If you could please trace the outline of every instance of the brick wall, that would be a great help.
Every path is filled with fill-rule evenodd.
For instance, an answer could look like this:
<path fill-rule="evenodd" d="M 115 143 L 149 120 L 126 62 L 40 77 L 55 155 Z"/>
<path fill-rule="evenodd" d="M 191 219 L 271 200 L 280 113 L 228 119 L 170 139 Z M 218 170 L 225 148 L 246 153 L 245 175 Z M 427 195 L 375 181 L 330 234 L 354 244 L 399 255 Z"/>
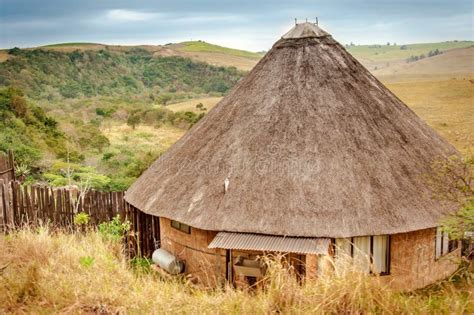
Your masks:
<path fill-rule="evenodd" d="M 436 260 L 435 257 L 435 239 L 436 229 L 433 228 L 406 233 L 391 235 L 391 252 L 390 275 L 382 276 L 381 279 L 386 282 L 390 282 L 392 287 L 399 289 L 410 290 L 420 288 L 447 277 L 457 269 L 461 255 L 460 248 Z"/>
<path fill-rule="evenodd" d="M 435 261 L 435 229 L 427 229 L 408 233 L 391 235 L 391 250 L 390 275 L 379 277 L 383 282 L 390 283 L 393 288 L 408 290 L 423 287 L 440 279 L 447 277 L 455 271 L 458 265 L 460 257 L 460 248 Z M 160 218 L 161 246 L 185 262 L 185 272 L 192 278 L 206 285 L 215 286 L 217 281 L 224 281 L 226 269 L 225 250 L 216 250 L 206 248 L 218 232 L 191 228 L 191 234 L 187 234 L 171 227 L 171 220 L 164 218 Z M 307 275 L 313 277 L 324 269 L 330 270 L 329 263 L 324 263 L 321 258 L 313 255 L 299 256 L 294 261 L 305 260 Z M 240 255 L 252 259 L 264 253 L 240 251 L 232 251 L 233 262 Z"/>
<path fill-rule="evenodd" d="M 225 277 L 225 250 L 220 250 L 208 249 L 207 246 L 213 239 L 218 232 L 209 231 L 191 228 L 191 235 L 176 229 L 171 226 L 171 220 L 166 218 L 160 217 L 160 238 L 161 247 L 183 260 L 185 264 L 185 273 L 195 280 L 207 285 L 212 286 L 216 284 L 216 276 L 218 273 L 221 277 Z M 219 260 L 217 257 L 221 257 L 220 258 L 220 264 L 216 264 Z"/>

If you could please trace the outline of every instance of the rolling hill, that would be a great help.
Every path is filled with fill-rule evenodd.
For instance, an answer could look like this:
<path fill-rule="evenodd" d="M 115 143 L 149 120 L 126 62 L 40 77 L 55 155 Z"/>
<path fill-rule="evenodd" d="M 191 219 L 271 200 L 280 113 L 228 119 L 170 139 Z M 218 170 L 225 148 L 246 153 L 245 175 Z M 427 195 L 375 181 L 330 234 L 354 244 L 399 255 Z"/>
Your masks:
<path fill-rule="evenodd" d="M 446 51 L 441 54 L 409 63 L 406 62 L 394 64 L 394 65 L 372 71 L 376 76 L 386 81 L 417 80 L 425 78 L 430 78 L 437 77 L 438 79 L 445 78 L 450 78 L 464 75 L 468 76 L 474 74 L 474 46 L 471 47 L 454 49 Z"/>
<path fill-rule="evenodd" d="M 224 93 L 231 87 L 243 76 L 243 72 L 234 68 L 213 66 L 206 63 L 175 55 L 168 56 L 156 55 L 148 50 L 140 47 L 127 48 L 122 51 L 115 49 L 100 49 L 95 45 L 87 45 L 82 47 L 92 47 L 94 49 L 70 50 L 71 46 L 62 45 L 51 48 L 33 49 L 21 49 L 15 48 L 8 51 L 8 59 L 0 64 L 0 86 L 8 86 L 13 85 L 22 89 L 29 97 L 37 99 L 49 99 L 103 96 L 146 95 L 153 97 L 159 97 L 165 93 L 175 93 L 179 92 L 191 94 L 218 93 Z"/>

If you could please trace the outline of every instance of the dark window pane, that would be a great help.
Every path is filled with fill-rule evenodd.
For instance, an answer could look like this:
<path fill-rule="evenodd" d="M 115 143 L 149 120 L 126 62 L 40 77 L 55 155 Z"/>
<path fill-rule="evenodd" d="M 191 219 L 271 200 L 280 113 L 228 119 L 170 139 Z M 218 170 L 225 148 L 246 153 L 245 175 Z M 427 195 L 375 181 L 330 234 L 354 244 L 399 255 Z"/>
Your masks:
<path fill-rule="evenodd" d="M 180 223 L 177 221 L 172 220 L 171 223 L 171 225 L 173 228 L 180 229 Z"/>
<path fill-rule="evenodd" d="M 456 240 L 449 240 L 449 252 L 451 252 L 458 248 L 458 241 Z"/>
<path fill-rule="evenodd" d="M 190 232 L 190 226 L 181 223 L 180 231 L 181 229 L 181 231 L 186 233 L 189 234 L 190 234 L 191 230 Z"/>

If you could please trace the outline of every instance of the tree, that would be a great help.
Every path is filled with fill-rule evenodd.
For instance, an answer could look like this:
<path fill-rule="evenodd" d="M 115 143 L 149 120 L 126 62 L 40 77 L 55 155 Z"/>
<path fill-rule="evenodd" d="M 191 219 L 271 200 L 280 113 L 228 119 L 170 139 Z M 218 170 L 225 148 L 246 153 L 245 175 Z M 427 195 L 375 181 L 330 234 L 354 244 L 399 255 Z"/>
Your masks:
<path fill-rule="evenodd" d="M 444 230 L 449 233 L 451 238 L 456 239 L 463 239 L 465 232 L 474 231 L 474 157 L 470 157 L 465 159 L 455 156 L 445 161 L 438 161 L 434 163 L 432 168 L 433 172 L 427 176 L 427 181 L 433 192 L 433 196 L 441 201 L 446 201 L 460 205 L 460 210 L 453 214 L 447 216 L 440 222 Z"/>
<path fill-rule="evenodd" d="M 11 103 L 10 105 L 12 110 L 15 114 L 17 117 L 21 117 L 22 118 L 26 116 L 28 108 L 25 100 L 24 97 L 16 94 L 13 94 L 11 98 Z"/>
<path fill-rule="evenodd" d="M 167 105 L 168 102 L 172 99 L 172 95 L 170 94 L 164 93 L 166 94 L 160 94 L 158 97 L 158 102 L 163 105 Z"/>
<path fill-rule="evenodd" d="M 196 109 L 200 111 L 206 111 L 207 109 L 202 103 L 198 103 L 196 106 Z"/>
<path fill-rule="evenodd" d="M 141 120 L 139 115 L 135 113 L 130 115 L 129 116 L 127 120 L 127 125 L 131 126 L 133 130 L 134 129 L 135 129 L 138 124 L 139 124 Z"/>

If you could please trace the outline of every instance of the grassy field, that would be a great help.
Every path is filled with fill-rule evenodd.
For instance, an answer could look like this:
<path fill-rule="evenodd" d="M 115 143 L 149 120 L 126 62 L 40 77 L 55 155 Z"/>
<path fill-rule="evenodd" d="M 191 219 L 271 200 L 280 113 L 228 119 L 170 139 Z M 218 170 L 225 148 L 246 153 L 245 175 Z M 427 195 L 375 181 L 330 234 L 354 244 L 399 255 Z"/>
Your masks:
<path fill-rule="evenodd" d="M 50 232 L 45 227 L 35 230 L 25 229 L 6 236 L 0 233 L 0 313 L 43 314 L 59 313 L 112 314 L 144 314 L 336 314 L 468 314 L 474 312 L 472 273 L 467 269 L 460 270 L 458 274 L 427 289 L 411 293 L 399 293 L 378 282 L 377 278 L 360 274 L 350 269 L 338 276 L 330 274 L 321 276 L 318 280 L 300 284 L 286 267 L 272 259 L 263 259 L 267 266 L 267 274 L 264 280 L 265 289 L 239 290 L 228 287 L 221 289 L 211 289 L 195 286 L 184 278 L 165 277 L 152 271 L 144 260 L 128 261 L 122 251 L 121 242 L 112 240 L 99 232 L 75 233 Z"/>
<path fill-rule="evenodd" d="M 424 81 L 443 80 L 455 78 L 468 78 L 474 76 L 474 47 L 468 48 L 461 48 L 450 50 L 442 54 L 410 63 L 402 62 L 385 67 L 381 67 L 376 70 L 372 70 L 373 74 L 386 82 L 415 81 Z"/>
<path fill-rule="evenodd" d="M 178 52 L 184 53 L 187 57 L 219 66 L 233 66 L 239 69 L 247 71 L 251 70 L 262 56 L 263 55 L 257 53 L 224 47 L 200 41 L 192 41 L 169 45 L 166 46 L 166 47 Z"/>
<path fill-rule="evenodd" d="M 474 85 L 470 79 L 464 78 L 459 79 L 418 81 L 391 83 L 386 85 L 418 115 L 443 136 L 459 150 L 465 154 L 471 152 L 474 147 Z"/>
<path fill-rule="evenodd" d="M 158 151 L 164 151 L 177 141 L 185 132 L 186 130 L 166 125 L 160 126 L 159 128 L 147 125 L 138 125 L 135 129 L 123 123 L 109 122 L 102 125 L 101 130 L 104 135 L 108 138 L 111 144 L 110 150 L 119 149 L 122 147 L 129 147 L 133 145 L 134 150 L 148 150 L 152 148 Z"/>
<path fill-rule="evenodd" d="M 167 107 L 166 108 L 171 110 L 175 112 L 182 111 L 189 111 L 197 113 L 201 112 L 200 110 L 196 108 L 196 104 L 202 103 L 207 110 L 208 111 L 218 103 L 222 98 L 223 97 L 209 97 L 205 98 L 198 98 L 165 106 Z"/>
<path fill-rule="evenodd" d="M 255 59 L 259 59 L 263 56 L 257 53 L 241 50 L 224 47 L 212 44 L 202 41 L 187 41 L 189 42 L 184 42 L 177 44 L 171 45 L 171 48 L 187 52 L 195 52 L 218 53 L 223 53 L 229 55 L 248 58 Z"/>
<path fill-rule="evenodd" d="M 418 56 L 422 54 L 426 55 L 431 51 L 438 49 L 441 51 L 445 51 L 453 49 L 471 47 L 474 45 L 474 41 L 447 41 L 449 42 L 431 43 L 426 43 L 402 45 L 393 46 L 393 42 L 391 46 L 385 45 L 364 45 L 348 46 L 347 50 L 357 58 L 382 61 L 390 61 L 402 59 L 405 59 L 411 56 Z M 400 49 L 403 45 L 404 49 Z"/>

